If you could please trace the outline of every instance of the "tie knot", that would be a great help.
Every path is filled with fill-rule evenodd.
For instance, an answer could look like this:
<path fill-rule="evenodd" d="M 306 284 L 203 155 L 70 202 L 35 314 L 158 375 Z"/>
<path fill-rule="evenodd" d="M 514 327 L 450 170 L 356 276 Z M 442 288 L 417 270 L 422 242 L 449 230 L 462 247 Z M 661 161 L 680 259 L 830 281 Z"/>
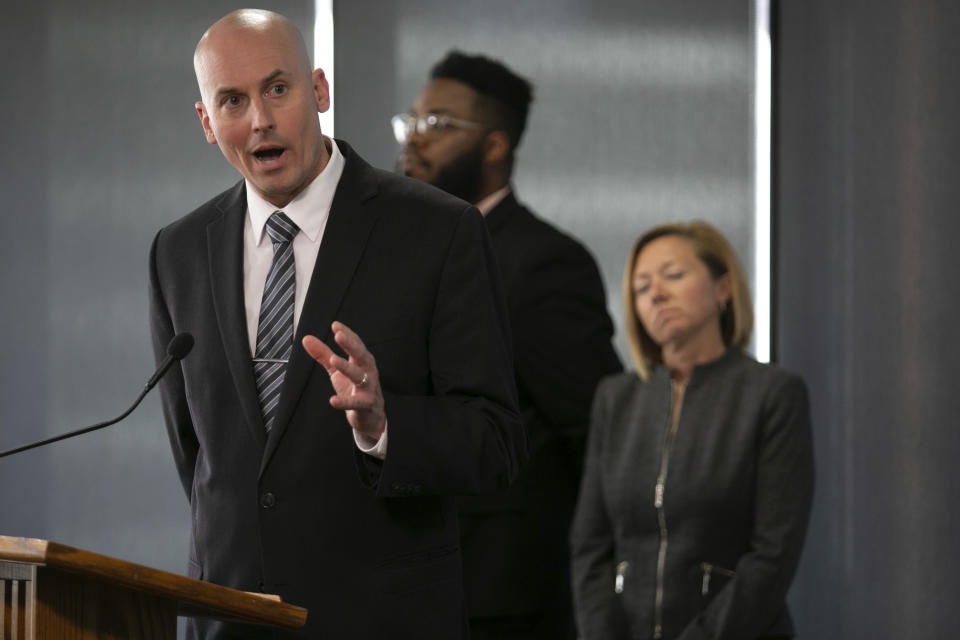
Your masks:
<path fill-rule="evenodd" d="M 299 228 L 286 214 L 278 210 L 273 213 L 268 219 L 266 223 L 266 230 L 270 237 L 273 244 L 280 244 L 289 243 L 298 232 Z"/>

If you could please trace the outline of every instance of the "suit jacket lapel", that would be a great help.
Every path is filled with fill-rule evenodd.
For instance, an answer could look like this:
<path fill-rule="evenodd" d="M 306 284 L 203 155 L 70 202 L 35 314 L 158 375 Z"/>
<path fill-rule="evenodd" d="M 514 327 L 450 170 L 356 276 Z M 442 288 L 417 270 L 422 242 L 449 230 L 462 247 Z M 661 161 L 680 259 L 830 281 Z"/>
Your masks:
<path fill-rule="evenodd" d="M 285 377 L 274 425 L 269 434 L 260 470 L 262 474 L 286 430 L 309 378 L 317 364 L 305 351 L 300 344 L 304 335 L 312 334 L 339 350 L 333 343 L 330 328 L 365 248 L 368 237 L 376 222 L 376 215 L 365 207 L 365 202 L 376 194 L 376 175 L 371 167 L 365 162 L 343 141 L 337 139 L 337 144 L 345 159 L 345 166 L 334 197 L 298 325 L 291 357 Z M 333 387 L 327 387 L 331 396 Z"/>
<path fill-rule="evenodd" d="M 255 382 L 249 345 L 244 301 L 243 272 L 243 229 L 246 207 L 244 182 L 242 182 L 217 205 L 222 214 L 207 226 L 207 243 L 210 260 L 210 278 L 217 321 L 229 368 L 246 421 L 247 430 L 261 449 L 266 445 L 266 435 Z"/>

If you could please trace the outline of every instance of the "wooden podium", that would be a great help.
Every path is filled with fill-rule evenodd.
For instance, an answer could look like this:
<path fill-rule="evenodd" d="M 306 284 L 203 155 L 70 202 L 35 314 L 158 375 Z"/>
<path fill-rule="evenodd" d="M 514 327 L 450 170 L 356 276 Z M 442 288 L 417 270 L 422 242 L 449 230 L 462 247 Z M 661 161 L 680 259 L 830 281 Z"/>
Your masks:
<path fill-rule="evenodd" d="M 307 610 L 282 602 L 279 597 L 239 591 L 44 540 L 0 536 L 0 640 L 83 640 L 100 639 L 133 640 L 176 639 L 177 615 L 194 616 L 292 629 L 302 627 L 307 617 Z"/>

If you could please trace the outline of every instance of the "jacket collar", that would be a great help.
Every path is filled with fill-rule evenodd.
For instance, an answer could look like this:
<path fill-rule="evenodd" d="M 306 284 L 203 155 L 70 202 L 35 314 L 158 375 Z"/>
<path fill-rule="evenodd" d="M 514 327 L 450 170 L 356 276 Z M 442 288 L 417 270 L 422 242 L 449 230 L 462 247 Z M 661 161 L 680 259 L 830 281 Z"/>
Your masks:
<path fill-rule="evenodd" d="M 515 196 L 514 190 L 512 188 L 509 193 L 484 217 L 490 234 L 494 235 L 507 225 L 511 220 L 512 214 L 521 206 Z"/>
<path fill-rule="evenodd" d="M 741 349 L 734 347 L 727 347 L 723 354 L 715 360 L 695 366 L 687 383 L 687 389 L 695 383 L 699 384 L 701 380 L 723 374 L 745 357 Z M 664 363 L 659 363 L 653 369 L 652 378 L 660 383 L 668 384 L 672 378 L 670 370 Z"/>

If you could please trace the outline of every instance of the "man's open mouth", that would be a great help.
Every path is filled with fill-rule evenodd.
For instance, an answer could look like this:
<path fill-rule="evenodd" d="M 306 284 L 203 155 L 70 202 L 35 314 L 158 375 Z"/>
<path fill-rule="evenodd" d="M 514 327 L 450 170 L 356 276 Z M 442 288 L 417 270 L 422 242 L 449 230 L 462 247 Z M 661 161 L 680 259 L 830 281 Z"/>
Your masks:
<path fill-rule="evenodd" d="M 273 148 L 266 148 L 254 151 L 253 155 L 259 160 L 266 162 L 274 161 L 280 157 L 284 153 L 284 149 L 280 147 L 275 147 Z"/>

